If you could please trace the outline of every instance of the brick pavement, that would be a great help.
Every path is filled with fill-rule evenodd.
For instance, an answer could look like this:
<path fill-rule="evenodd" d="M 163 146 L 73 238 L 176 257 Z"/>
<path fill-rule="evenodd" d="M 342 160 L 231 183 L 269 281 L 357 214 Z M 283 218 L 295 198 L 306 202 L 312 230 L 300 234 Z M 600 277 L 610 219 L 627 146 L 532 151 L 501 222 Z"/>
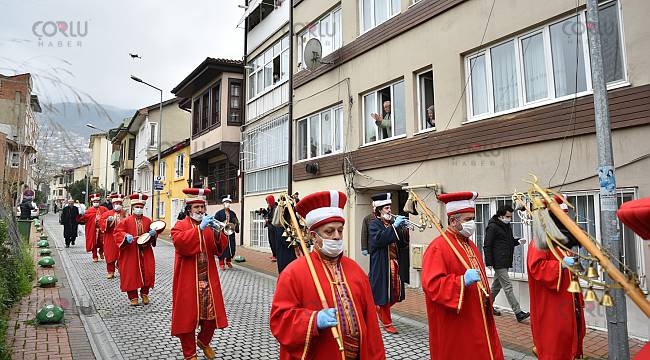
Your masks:
<path fill-rule="evenodd" d="M 495 317 L 498 333 L 503 346 L 520 352 L 532 354 L 531 350 L 533 346 L 532 335 L 529 320 L 522 323 L 517 322 L 513 313 L 504 310 L 502 316 Z M 406 288 L 406 299 L 393 307 L 395 313 L 417 321 L 426 323 L 427 319 L 422 290 L 418 288 Z M 277 277 L 277 268 L 275 264 L 269 261 L 267 253 L 239 246 L 238 254 L 246 257 L 246 262 L 239 264 Z M 592 329 L 588 329 L 584 341 L 584 347 L 585 355 L 592 358 L 603 359 L 607 358 L 608 353 L 607 332 Z M 645 342 L 630 338 L 629 343 L 632 358 L 644 346 Z"/>
<path fill-rule="evenodd" d="M 37 273 L 35 278 L 45 275 L 54 275 L 59 279 L 55 288 L 40 288 L 35 284 L 31 293 L 23 298 L 18 304 L 11 309 L 8 322 L 7 342 L 12 352 L 12 359 L 19 360 L 45 359 L 50 360 L 74 360 L 78 359 L 89 360 L 95 358 L 79 315 L 78 311 L 75 307 L 65 273 L 60 268 L 60 258 L 58 254 L 59 249 L 55 249 L 52 241 L 50 239 L 50 247 L 53 251 L 52 256 L 56 263 L 53 268 L 47 269 L 36 266 Z M 32 325 L 36 312 L 45 304 L 53 304 L 61 306 L 65 310 L 64 325 Z M 40 258 L 35 244 L 39 239 L 40 234 L 32 227 L 30 242 L 32 246 L 31 251 L 35 264 Z"/>

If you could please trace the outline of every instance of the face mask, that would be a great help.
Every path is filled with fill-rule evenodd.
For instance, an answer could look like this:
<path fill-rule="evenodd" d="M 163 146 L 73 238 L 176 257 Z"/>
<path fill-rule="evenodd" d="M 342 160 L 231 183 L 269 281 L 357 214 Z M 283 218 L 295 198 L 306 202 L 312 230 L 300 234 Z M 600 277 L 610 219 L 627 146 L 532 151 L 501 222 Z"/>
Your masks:
<path fill-rule="evenodd" d="M 94 207 L 99 207 L 99 203 L 97 202 L 93 202 L 92 205 Z"/>
<path fill-rule="evenodd" d="M 459 231 L 460 234 L 468 238 L 472 236 L 474 234 L 476 227 L 475 221 L 473 220 L 462 223 L 462 230 Z"/>
<path fill-rule="evenodd" d="M 197 222 L 201 222 L 203 220 L 204 216 L 204 214 L 200 213 L 191 213 L 191 218 Z"/>
<path fill-rule="evenodd" d="M 114 205 L 114 210 L 118 212 L 120 212 L 122 209 L 122 205 Z"/>
<path fill-rule="evenodd" d="M 143 213 L 143 208 L 137 207 L 138 208 L 133 208 L 133 214 L 137 216 L 141 216 Z"/>
<path fill-rule="evenodd" d="M 392 219 L 392 215 L 389 213 L 383 213 L 382 216 L 383 219 L 387 221 L 393 220 Z"/>
<path fill-rule="evenodd" d="M 227 202 L 223 204 L 223 205 L 225 209 L 229 209 L 230 207 L 230 203 Z"/>
<path fill-rule="evenodd" d="M 332 258 L 338 257 L 343 251 L 343 240 L 337 240 L 325 239 L 321 237 L 318 233 L 317 235 L 322 241 L 321 252 L 325 255 Z"/>
<path fill-rule="evenodd" d="M 499 218 L 501 222 L 502 221 L 505 224 L 511 224 L 509 223 L 513 220 L 510 218 Z"/>

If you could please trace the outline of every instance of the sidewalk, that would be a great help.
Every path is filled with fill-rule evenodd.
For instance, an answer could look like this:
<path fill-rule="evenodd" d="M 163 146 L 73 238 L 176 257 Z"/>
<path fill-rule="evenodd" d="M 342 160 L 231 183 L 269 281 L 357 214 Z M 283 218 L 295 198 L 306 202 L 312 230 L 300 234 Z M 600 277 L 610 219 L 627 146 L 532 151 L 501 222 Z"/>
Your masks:
<path fill-rule="evenodd" d="M 529 354 L 532 354 L 533 343 L 529 320 L 519 324 L 512 313 L 502 310 L 503 315 L 495 318 L 501 344 L 506 348 Z M 426 308 L 424 304 L 423 292 L 418 288 L 406 288 L 406 300 L 397 304 L 393 308 L 396 313 L 416 321 L 427 323 Z M 270 253 L 250 249 L 242 246 L 237 246 L 237 254 L 245 257 L 247 261 L 239 265 L 277 277 L 277 266 L 269 260 Z M 586 357 L 601 359 L 606 359 L 608 354 L 607 341 L 607 333 L 602 331 L 588 329 L 584 341 L 584 351 Z M 631 358 L 646 344 L 635 339 L 629 339 Z"/>
<path fill-rule="evenodd" d="M 53 240 L 49 239 L 50 247 L 55 263 L 54 267 L 49 269 L 39 267 L 37 263 L 40 258 L 36 244 L 39 240 L 40 235 L 32 226 L 30 242 L 32 249 L 32 255 L 36 268 L 36 280 L 42 275 L 54 275 L 59 279 L 55 288 L 40 288 L 35 281 L 31 294 L 27 295 L 16 305 L 11 310 L 8 322 L 7 342 L 12 350 L 12 360 L 19 360 L 73 360 L 77 359 L 90 360 L 95 358 L 77 309 L 75 308 L 72 295 L 66 275 L 60 266 L 61 260 Z M 44 304 L 54 304 L 60 306 L 64 309 L 64 324 L 58 325 L 33 325 L 36 313 Z"/>

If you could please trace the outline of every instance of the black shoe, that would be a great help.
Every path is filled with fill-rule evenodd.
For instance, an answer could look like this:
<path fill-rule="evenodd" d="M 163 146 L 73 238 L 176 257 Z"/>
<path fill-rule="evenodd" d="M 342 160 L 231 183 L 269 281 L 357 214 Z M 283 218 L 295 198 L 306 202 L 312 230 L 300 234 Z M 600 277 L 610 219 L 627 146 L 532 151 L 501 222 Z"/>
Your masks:
<path fill-rule="evenodd" d="M 515 314 L 516 318 L 518 322 L 521 322 L 530 317 L 530 313 L 522 311 L 519 311 L 519 312 Z"/>
<path fill-rule="evenodd" d="M 493 315 L 496 316 L 500 316 L 503 314 L 500 311 L 495 308 L 493 308 Z"/>
<path fill-rule="evenodd" d="M 68 244 L 65 245 L 67 249 L 68 248 L 71 246 Z"/>
<path fill-rule="evenodd" d="M 73 247 L 75 245 L 75 241 L 72 241 L 71 245 L 72 243 Z"/>

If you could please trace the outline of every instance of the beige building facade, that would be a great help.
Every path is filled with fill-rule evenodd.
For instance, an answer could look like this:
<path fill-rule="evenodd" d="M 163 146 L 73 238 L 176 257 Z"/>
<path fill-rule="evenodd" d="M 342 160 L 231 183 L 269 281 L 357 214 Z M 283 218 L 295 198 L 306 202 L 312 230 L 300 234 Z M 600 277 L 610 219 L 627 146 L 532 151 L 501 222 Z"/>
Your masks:
<path fill-rule="evenodd" d="M 371 211 L 371 193 L 392 191 L 394 212 L 400 211 L 407 196 L 400 187 L 430 184 L 438 186 L 418 191 L 434 212 L 441 215 L 444 208 L 435 201 L 435 192 L 479 191 L 477 210 L 478 231 L 473 240 L 481 247 L 483 230 L 499 205 L 507 204 L 513 192 L 529 189 L 523 180 L 534 172 L 543 184 L 565 193 L 577 209 L 570 213 L 591 236 L 600 241 L 600 229 L 596 147 L 590 67 L 583 0 L 576 9 L 574 3 L 556 0 L 541 2 L 508 0 L 496 2 L 491 12 L 491 2 L 479 1 L 326 1 L 304 0 L 294 5 L 297 53 L 293 60 L 298 67 L 294 77 L 294 141 L 293 188 L 303 194 L 326 189 L 346 190 L 350 197 L 346 209 L 347 253 L 367 269 L 369 259 L 361 255 L 359 239 L 363 217 Z M 650 196 L 649 157 L 650 116 L 648 112 L 650 49 L 650 29 L 644 24 L 650 3 L 611 1 L 601 3 L 601 30 L 608 86 L 619 202 Z M 634 233 L 621 227 L 622 251 L 626 264 L 641 276 L 643 288 L 647 289 L 646 273 L 650 272 L 650 251 Z M 528 305 L 526 245 L 517 247 L 511 276 L 515 279 L 513 286 L 525 309 Z M 411 235 L 411 286 L 419 287 L 421 253 L 437 234 L 433 229 Z M 300 68 L 310 57 L 300 49 L 310 38 L 318 38 L 323 45 L 324 63 L 311 71 Z M 650 326 L 634 304 L 628 303 L 629 335 L 650 338 Z M 597 307 L 586 315 L 589 326 L 606 328 L 604 311 Z M 513 224 L 515 235 L 530 239 L 531 231 L 516 218 Z M 498 296 L 497 305 L 508 307 L 504 297 Z M 371 113 L 383 121 L 378 126 Z"/>

